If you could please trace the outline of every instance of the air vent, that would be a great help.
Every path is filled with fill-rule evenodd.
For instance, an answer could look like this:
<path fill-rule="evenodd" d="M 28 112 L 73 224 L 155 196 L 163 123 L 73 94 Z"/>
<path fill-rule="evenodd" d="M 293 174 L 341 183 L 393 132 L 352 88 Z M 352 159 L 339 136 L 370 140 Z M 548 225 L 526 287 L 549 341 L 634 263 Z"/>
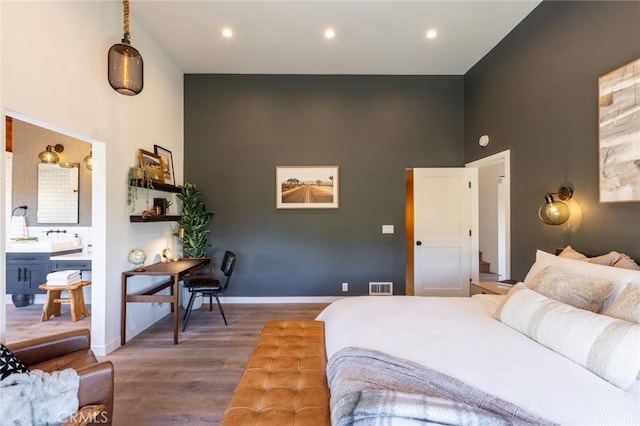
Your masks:
<path fill-rule="evenodd" d="M 375 296 L 382 295 L 393 295 L 393 282 L 369 282 L 369 295 Z"/>

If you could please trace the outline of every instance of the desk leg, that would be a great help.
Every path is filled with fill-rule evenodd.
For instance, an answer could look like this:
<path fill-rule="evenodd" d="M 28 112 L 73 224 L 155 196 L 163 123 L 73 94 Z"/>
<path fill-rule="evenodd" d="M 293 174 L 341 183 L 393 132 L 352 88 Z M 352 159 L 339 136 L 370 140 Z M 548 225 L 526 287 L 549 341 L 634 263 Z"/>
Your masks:
<path fill-rule="evenodd" d="M 173 278 L 174 281 L 172 289 L 173 302 L 172 305 L 174 320 L 174 344 L 177 345 L 178 343 L 179 318 L 179 309 L 178 305 L 179 297 L 179 284 L 180 278 L 176 273 Z"/>
<path fill-rule="evenodd" d="M 124 274 L 122 277 L 121 302 L 121 346 L 124 346 L 126 342 L 126 312 L 127 304 L 126 300 L 127 294 L 127 278 Z"/>

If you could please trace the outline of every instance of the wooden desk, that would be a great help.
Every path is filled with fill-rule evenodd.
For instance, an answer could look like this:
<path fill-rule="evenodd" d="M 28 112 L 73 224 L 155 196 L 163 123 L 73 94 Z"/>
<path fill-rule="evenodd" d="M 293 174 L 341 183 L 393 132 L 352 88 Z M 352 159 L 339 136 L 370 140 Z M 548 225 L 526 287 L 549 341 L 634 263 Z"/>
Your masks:
<path fill-rule="evenodd" d="M 131 270 L 122 273 L 121 329 L 121 345 L 125 345 L 126 341 L 126 309 L 127 303 L 170 303 L 174 318 L 174 344 L 178 344 L 179 312 L 179 283 L 185 276 L 196 272 L 208 266 L 211 262 L 211 258 L 190 258 L 171 262 L 153 264 L 144 267 L 144 271 Z M 154 287 L 139 294 L 127 294 L 127 282 L 128 278 L 133 276 L 169 276 L 168 280 L 154 286 Z M 158 295 L 157 293 L 167 288 L 170 288 L 170 295 Z"/>

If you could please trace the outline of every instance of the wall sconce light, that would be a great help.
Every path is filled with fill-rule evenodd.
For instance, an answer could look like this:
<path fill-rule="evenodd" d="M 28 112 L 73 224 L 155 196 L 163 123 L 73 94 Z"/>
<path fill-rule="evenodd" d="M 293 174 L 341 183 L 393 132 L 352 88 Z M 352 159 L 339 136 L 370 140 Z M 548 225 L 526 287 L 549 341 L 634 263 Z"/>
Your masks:
<path fill-rule="evenodd" d="M 129 18 L 129 0 L 123 0 L 123 24 L 124 34 L 121 43 L 114 44 L 108 51 L 108 81 L 112 88 L 121 94 L 129 96 L 134 96 L 140 93 L 143 89 L 143 59 L 138 50 L 131 46 L 130 41 Z"/>
<path fill-rule="evenodd" d="M 569 219 L 570 213 L 569 206 L 563 202 L 571 199 L 573 195 L 573 191 L 571 187 L 563 186 L 559 188 L 558 193 L 548 193 L 544 196 L 545 202 L 539 209 L 539 217 L 545 224 L 554 225 L 559 225 L 564 223 Z M 561 201 L 555 201 L 553 197 L 555 194 Z"/>
<path fill-rule="evenodd" d="M 47 164 L 57 164 L 59 160 L 59 156 L 56 153 L 64 152 L 64 146 L 61 144 L 56 144 L 55 146 L 49 145 L 46 148 L 46 150 L 41 152 L 38 156 L 39 162 Z"/>
<path fill-rule="evenodd" d="M 89 155 L 88 155 L 83 159 L 83 163 L 86 169 L 87 169 L 90 171 L 92 171 L 92 150 L 91 150 Z"/>

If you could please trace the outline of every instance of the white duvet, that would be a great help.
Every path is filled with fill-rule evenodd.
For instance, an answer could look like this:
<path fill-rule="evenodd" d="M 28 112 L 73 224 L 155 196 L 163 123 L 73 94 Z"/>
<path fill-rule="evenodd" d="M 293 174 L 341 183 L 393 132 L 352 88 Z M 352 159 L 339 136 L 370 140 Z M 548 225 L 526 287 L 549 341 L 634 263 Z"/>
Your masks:
<path fill-rule="evenodd" d="M 325 322 L 327 354 L 329 358 L 340 349 L 351 346 L 374 349 L 421 364 L 464 381 L 472 386 L 518 405 L 553 422 L 565 425 L 640 425 L 640 396 L 618 388 L 574 362 L 548 349 L 493 318 L 493 314 L 503 296 L 478 295 L 470 298 L 445 297 L 383 296 L 345 298 L 330 305 L 316 318 Z"/>

